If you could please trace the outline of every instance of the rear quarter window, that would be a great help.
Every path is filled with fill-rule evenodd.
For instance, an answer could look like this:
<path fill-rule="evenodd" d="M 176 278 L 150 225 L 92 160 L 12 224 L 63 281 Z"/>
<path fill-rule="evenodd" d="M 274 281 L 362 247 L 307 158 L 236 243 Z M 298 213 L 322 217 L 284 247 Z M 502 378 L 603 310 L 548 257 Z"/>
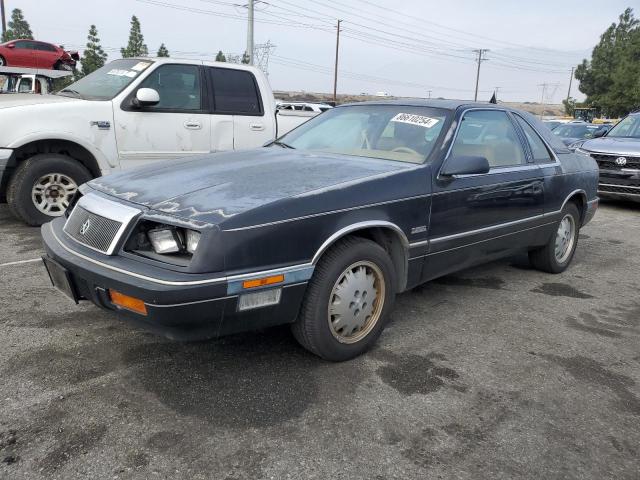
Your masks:
<path fill-rule="evenodd" d="M 215 113 L 220 113 L 244 115 L 263 115 L 261 99 L 256 80 L 253 74 L 249 71 L 210 67 L 209 73 L 213 88 L 214 104 Z"/>

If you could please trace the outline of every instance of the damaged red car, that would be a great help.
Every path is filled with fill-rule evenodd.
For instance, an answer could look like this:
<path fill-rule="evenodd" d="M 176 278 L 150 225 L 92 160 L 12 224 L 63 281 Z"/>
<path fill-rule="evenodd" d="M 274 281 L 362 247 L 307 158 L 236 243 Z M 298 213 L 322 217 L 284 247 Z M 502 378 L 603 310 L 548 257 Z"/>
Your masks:
<path fill-rule="evenodd" d="M 74 51 L 67 51 L 62 47 L 54 44 L 28 39 L 22 39 L 18 40 L 13 40 L 0 44 L 0 67 L 4 66 L 62 70 L 73 70 L 79 58 L 78 52 Z"/>

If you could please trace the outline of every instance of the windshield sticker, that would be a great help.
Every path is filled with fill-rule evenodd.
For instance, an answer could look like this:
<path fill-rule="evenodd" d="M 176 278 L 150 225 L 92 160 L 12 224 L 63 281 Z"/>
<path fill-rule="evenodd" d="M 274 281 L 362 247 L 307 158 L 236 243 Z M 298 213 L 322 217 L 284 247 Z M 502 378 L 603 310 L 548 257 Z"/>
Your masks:
<path fill-rule="evenodd" d="M 133 70 L 137 72 L 140 72 L 146 69 L 150 64 L 149 62 L 140 62 L 130 68 Z"/>
<path fill-rule="evenodd" d="M 138 73 L 138 72 L 126 70 L 118 69 L 113 69 L 106 73 L 109 75 L 122 76 L 132 77 L 131 78 L 135 77 Z"/>
<path fill-rule="evenodd" d="M 441 120 L 429 117 L 418 115 L 406 113 L 400 113 L 391 119 L 392 122 L 397 122 L 410 124 L 427 128 L 431 128 Z"/>

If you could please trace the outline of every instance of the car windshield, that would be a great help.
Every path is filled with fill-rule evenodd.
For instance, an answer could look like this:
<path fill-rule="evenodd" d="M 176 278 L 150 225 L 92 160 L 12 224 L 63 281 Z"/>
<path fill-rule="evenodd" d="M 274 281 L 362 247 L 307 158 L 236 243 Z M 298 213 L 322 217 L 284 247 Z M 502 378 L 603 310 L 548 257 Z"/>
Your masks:
<path fill-rule="evenodd" d="M 59 90 L 56 94 L 64 96 L 76 97 L 91 100 L 111 100 L 153 63 L 149 60 L 131 59 L 119 59 L 105 65 L 74 83 Z"/>
<path fill-rule="evenodd" d="M 305 123 L 280 139 L 277 143 L 292 148 L 317 152 L 334 153 L 414 163 L 423 163 L 435 146 L 448 114 L 446 110 L 436 108 L 395 105 L 352 105 L 331 109 Z"/>
<path fill-rule="evenodd" d="M 578 138 L 582 139 L 587 138 L 591 138 L 594 132 L 598 130 L 600 127 L 594 125 L 576 124 L 560 125 L 553 130 L 553 134 L 562 138 Z"/>
<path fill-rule="evenodd" d="M 635 114 L 628 116 L 622 120 L 615 126 L 611 129 L 607 135 L 607 137 L 617 137 L 640 138 L 640 114 Z"/>

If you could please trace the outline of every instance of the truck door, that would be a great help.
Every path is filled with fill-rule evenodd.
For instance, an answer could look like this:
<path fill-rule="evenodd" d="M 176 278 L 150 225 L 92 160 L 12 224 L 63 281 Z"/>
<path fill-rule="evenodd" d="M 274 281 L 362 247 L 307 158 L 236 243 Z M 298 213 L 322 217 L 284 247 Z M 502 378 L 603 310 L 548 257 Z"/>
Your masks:
<path fill-rule="evenodd" d="M 233 123 L 233 149 L 243 149 L 258 148 L 275 137 L 275 119 L 265 113 L 266 109 L 262 102 L 262 99 L 255 76 L 250 71 L 219 67 L 207 67 L 211 89 L 213 93 L 213 116 L 219 119 L 225 117 Z M 222 131 L 212 131 L 212 142 L 214 146 L 219 142 Z"/>
<path fill-rule="evenodd" d="M 133 91 L 120 105 L 114 105 L 114 124 L 120 164 L 121 168 L 128 168 L 156 161 L 206 153 L 210 151 L 210 136 L 211 122 L 208 110 L 208 99 L 204 85 L 204 75 L 201 67 L 197 65 L 179 64 L 163 64 L 153 71 L 139 84 L 138 88 L 152 88 L 158 92 L 160 100 L 156 105 L 145 107 L 135 107 L 132 102 L 137 90 Z"/>

